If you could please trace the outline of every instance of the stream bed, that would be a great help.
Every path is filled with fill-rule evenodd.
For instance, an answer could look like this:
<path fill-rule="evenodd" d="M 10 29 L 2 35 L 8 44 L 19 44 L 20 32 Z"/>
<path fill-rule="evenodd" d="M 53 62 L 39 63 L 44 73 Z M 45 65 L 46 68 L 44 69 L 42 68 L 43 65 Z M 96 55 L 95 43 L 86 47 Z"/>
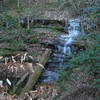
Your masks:
<path fill-rule="evenodd" d="M 65 33 L 66 31 L 65 35 L 61 35 L 59 38 L 54 41 L 54 44 L 56 49 L 54 50 L 53 51 L 53 52 L 46 65 L 45 66 L 46 69 L 44 71 L 42 75 L 39 80 L 39 82 L 41 82 L 45 83 L 57 80 L 59 76 L 59 71 L 63 65 L 64 64 L 64 60 L 66 56 L 71 54 L 72 49 L 71 48 L 72 43 L 74 42 L 76 37 L 80 35 L 81 32 L 80 27 L 81 27 L 80 24 L 80 19 L 78 18 L 76 19 L 70 19 L 67 21 L 65 21 Z"/>

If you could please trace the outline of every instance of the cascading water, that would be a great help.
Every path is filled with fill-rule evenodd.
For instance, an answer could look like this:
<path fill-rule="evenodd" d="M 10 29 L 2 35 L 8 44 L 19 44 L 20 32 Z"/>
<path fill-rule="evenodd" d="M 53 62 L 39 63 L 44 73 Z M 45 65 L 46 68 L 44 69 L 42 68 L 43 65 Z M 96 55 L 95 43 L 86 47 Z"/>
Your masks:
<path fill-rule="evenodd" d="M 73 43 L 75 39 L 80 33 L 80 19 L 71 19 L 67 22 L 67 26 L 68 26 L 67 28 L 65 24 L 65 26 L 66 32 L 68 29 L 68 34 L 62 35 L 55 41 L 56 50 L 54 51 L 47 63 L 45 69 L 46 67 L 46 69 L 43 74 L 41 78 L 40 77 L 40 81 L 45 82 L 53 81 L 58 79 L 58 72 L 62 65 L 64 61 L 64 59 L 66 55 L 70 55 L 71 53 L 71 47 L 70 47 L 72 43 Z"/>

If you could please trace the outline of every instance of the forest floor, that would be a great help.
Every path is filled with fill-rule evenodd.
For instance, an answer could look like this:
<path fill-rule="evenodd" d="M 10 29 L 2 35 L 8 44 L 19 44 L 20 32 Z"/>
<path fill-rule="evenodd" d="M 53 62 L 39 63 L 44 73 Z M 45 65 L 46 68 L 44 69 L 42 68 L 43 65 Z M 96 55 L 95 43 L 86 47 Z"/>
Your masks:
<path fill-rule="evenodd" d="M 1 37 L 0 40 L 0 72 L 1 82 L 6 80 L 7 78 L 12 83 L 10 84 L 14 84 L 14 80 L 16 84 L 16 79 L 20 78 L 21 77 L 28 71 L 30 66 L 28 65 L 27 67 L 27 63 L 34 63 L 32 64 L 38 63 L 41 58 L 42 55 L 47 47 L 46 44 L 49 45 L 47 44 L 53 43 L 54 40 L 58 38 L 61 34 L 65 34 L 61 32 L 51 28 L 33 28 L 31 32 L 31 33 L 26 34 L 28 33 L 22 34 L 24 33 L 19 34 L 15 34 L 8 32 L 8 33 L 1 31 L 0 32 Z M 56 96 L 58 92 L 57 93 L 57 89 L 54 87 L 54 83 L 49 83 L 47 84 L 38 84 L 35 86 L 36 90 L 31 91 L 27 94 L 26 99 L 29 100 L 33 99 L 34 100 L 44 99 L 45 100 L 50 100 Z M 19 100 L 17 96 L 15 94 L 11 96 L 6 92 L 13 86 L 9 87 L 9 85 L 2 86 L 2 82 L 1 84 L 0 93 L 0 100 Z M 25 56 L 25 61 L 21 62 L 21 57 L 22 57 Z M 21 42 L 21 39 L 23 39 L 22 43 L 20 44 L 17 43 Z M 51 49 L 51 48 L 52 47 L 48 48 Z M 12 57 L 13 55 L 14 59 Z M 15 59 L 15 63 L 14 61 Z"/>
<path fill-rule="evenodd" d="M 44 52 L 46 48 L 48 48 L 46 44 L 53 43 L 54 40 L 58 38 L 61 34 L 65 34 L 63 32 L 56 30 L 53 28 L 35 28 L 31 30 L 33 31 L 23 34 L 24 33 L 18 34 L 4 33 L 2 30 L 0 33 L 1 36 L 0 41 L 0 47 L 1 53 L 0 60 L 0 76 L 2 79 L 1 81 L 6 79 L 8 78 L 12 83 L 13 79 L 21 77 L 25 74 L 27 70 L 26 66 L 24 66 L 24 64 L 30 61 L 29 64 L 33 59 L 33 63 L 37 63 L 41 58 L 41 56 Z M 71 81 L 63 83 L 64 87 L 68 87 L 66 91 L 61 91 L 58 87 L 56 83 L 40 84 L 39 83 L 36 85 L 34 90 L 32 90 L 28 93 L 26 93 L 26 97 L 25 100 L 66 100 L 100 100 L 97 98 L 100 98 L 100 90 L 93 88 L 90 87 L 89 83 L 94 77 L 91 76 L 87 74 L 89 72 L 85 72 L 80 69 L 81 68 L 76 68 L 75 70 L 74 68 L 72 75 L 73 77 Z M 0 90 L 0 100 L 22 100 L 22 99 L 14 94 L 15 95 L 11 95 L 7 93 L 9 86 L 7 87 L 1 87 Z M 26 55 L 27 52 L 26 60 L 21 63 L 21 57 Z M 18 67 L 18 68 L 16 72 L 15 68 Z M 14 60 L 15 58 L 16 62 L 14 62 Z M 8 67 L 10 66 L 8 65 L 14 65 L 12 66 Z M 14 56 L 14 59 L 11 57 Z M 31 61 L 28 59 L 31 58 Z M 23 68 L 21 65 L 23 64 Z M 2 85 L 1 83 L 0 85 Z M 22 40 L 24 41 L 21 41 Z"/>

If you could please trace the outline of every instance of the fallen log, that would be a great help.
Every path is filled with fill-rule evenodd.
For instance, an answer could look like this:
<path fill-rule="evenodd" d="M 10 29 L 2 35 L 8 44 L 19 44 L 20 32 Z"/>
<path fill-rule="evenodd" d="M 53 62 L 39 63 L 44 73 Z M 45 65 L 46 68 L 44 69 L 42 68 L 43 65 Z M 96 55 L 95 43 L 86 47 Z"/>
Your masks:
<path fill-rule="evenodd" d="M 16 85 L 18 86 L 19 85 L 24 81 L 29 74 L 28 72 L 26 73 L 25 73 L 17 83 Z"/>
<path fill-rule="evenodd" d="M 20 94 L 20 97 L 24 98 L 25 97 L 25 93 L 28 92 L 30 91 L 28 90 L 31 90 L 34 86 L 38 80 L 38 79 L 40 76 L 44 68 L 44 66 L 48 60 L 49 56 L 50 58 L 51 50 L 47 49 L 46 50 L 44 54 L 43 54 L 39 62 L 35 68 L 33 73 L 32 71 L 32 74 L 30 75 L 28 80 L 25 86 L 22 90 Z"/>
<path fill-rule="evenodd" d="M 23 68 L 25 68 L 23 71 L 23 75 L 20 76 L 20 78 L 14 87 L 11 89 L 9 91 L 10 94 L 15 94 L 15 93 L 19 94 L 20 93 L 19 88 L 21 90 L 22 89 L 22 85 L 24 82 L 26 78 L 28 78 L 29 75 L 34 71 L 33 68 L 32 63 L 24 63 L 23 66 Z M 18 91 L 19 91 L 19 92 L 18 93 Z"/>

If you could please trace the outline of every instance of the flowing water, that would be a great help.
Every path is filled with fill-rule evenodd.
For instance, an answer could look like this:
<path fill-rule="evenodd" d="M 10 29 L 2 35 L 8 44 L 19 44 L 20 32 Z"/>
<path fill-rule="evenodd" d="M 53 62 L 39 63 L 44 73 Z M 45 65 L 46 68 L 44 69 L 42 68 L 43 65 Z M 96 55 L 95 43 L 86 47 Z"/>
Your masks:
<path fill-rule="evenodd" d="M 65 56 L 70 55 L 71 53 L 71 45 L 75 40 L 75 39 L 80 33 L 80 20 L 79 18 L 77 19 L 71 19 L 65 22 L 65 31 L 66 31 L 65 35 L 61 35 L 56 41 L 55 39 L 54 45 L 56 46 L 56 50 L 54 50 L 46 65 L 45 66 L 46 70 L 44 70 L 44 74 L 43 72 L 41 79 L 40 77 L 40 81 L 45 82 L 53 81 L 58 79 L 58 72 L 60 68 L 61 68 L 63 63 L 64 63 Z"/>

